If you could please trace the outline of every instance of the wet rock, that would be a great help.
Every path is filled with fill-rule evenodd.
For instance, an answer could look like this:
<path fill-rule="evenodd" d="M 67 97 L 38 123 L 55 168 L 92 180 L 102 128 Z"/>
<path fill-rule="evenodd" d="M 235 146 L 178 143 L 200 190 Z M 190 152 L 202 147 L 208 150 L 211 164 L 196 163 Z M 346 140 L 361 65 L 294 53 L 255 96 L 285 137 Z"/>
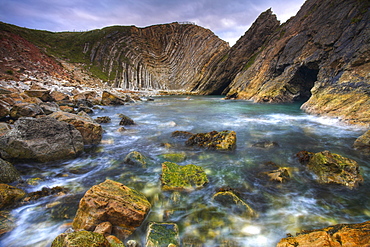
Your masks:
<path fill-rule="evenodd" d="M 0 99 L 0 119 L 5 117 L 9 115 L 10 113 L 11 108 L 12 106 L 7 102 Z"/>
<path fill-rule="evenodd" d="M 38 98 L 44 102 L 46 102 L 53 101 L 53 97 L 50 95 L 50 91 L 48 90 L 27 90 L 23 92 L 30 97 L 34 97 Z"/>
<path fill-rule="evenodd" d="M 257 142 L 253 144 L 252 143 L 252 147 L 261 148 L 266 149 L 275 147 L 279 147 L 279 144 L 275 142 L 271 141 L 260 141 L 262 142 Z"/>
<path fill-rule="evenodd" d="M 96 227 L 94 231 L 95 232 L 105 235 L 110 235 L 112 231 L 112 224 L 109 222 L 103 222 L 96 226 Z"/>
<path fill-rule="evenodd" d="M 148 158 L 147 158 L 139 152 L 137 151 L 132 151 L 124 158 L 124 162 L 128 164 L 141 167 L 146 168 L 148 163 Z"/>
<path fill-rule="evenodd" d="M 105 247 L 111 247 L 111 246 L 107 239 L 101 234 L 93 232 L 87 231 L 75 231 L 77 232 L 67 233 L 63 233 L 57 236 L 52 243 L 51 247 Z"/>
<path fill-rule="evenodd" d="M 124 246 L 123 242 L 113 235 L 110 235 L 106 236 L 106 238 L 110 244 L 111 247 L 125 247 L 125 244 Z"/>
<path fill-rule="evenodd" d="M 18 103 L 13 106 L 10 111 L 10 115 L 13 119 L 17 119 L 21 117 L 35 117 L 38 115 L 43 115 L 45 114 L 41 107 L 39 105 L 30 103 Z"/>
<path fill-rule="evenodd" d="M 57 102 L 67 100 L 69 100 L 69 95 L 62 92 L 56 91 L 54 91 L 50 93 L 51 96 L 53 100 L 51 101 L 55 101 Z"/>
<path fill-rule="evenodd" d="M 5 184 L 0 184 L 0 209 L 13 206 L 23 198 L 26 194 L 26 192 L 21 189 Z"/>
<path fill-rule="evenodd" d="M 176 138 L 187 139 L 191 137 L 192 135 L 193 137 L 193 133 L 192 133 L 185 131 L 174 131 L 173 133 L 172 131 L 171 137 Z"/>
<path fill-rule="evenodd" d="M 151 222 L 148 226 L 146 240 L 146 247 L 168 246 L 175 247 L 180 247 L 179 230 L 177 224 L 173 223 L 163 223 Z"/>
<path fill-rule="evenodd" d="M 203 187 L 204 185 L 208 183 L 208 179 L 202 167 L 191 164 L 185 166 L 181 166 L 171 162 L 163 162 L 162 165 L 162 174 L 161 178 L 162 186 L 162 190 L 183 190 L 190 191 L 199 188 Z"/>
<path fill-rule="evenodd" d="M 296 156 L 301 164 L 306 165 L 307 165 L 307 164 L 314 154 L 313 152 L 303 151 L 301 151 L 297 153 Z"/>
<path fill-rule="evenodd" d="M 229 209 L 234 213 L 235 213 L 248 217 L 257 217 L 258 215 L 249 205 L 237 196 L 234 192 L 230 191 L 219 191 L 221 192 L 217 192 L 213 197 L 213 201 L 214 200 L 218 202 L 223 206 Z"/>
<path fill-rule="evenodd" d="M 60 111 L 60 108 L 58 104 L 54 102 L 43 102 L 39 104 L 39 105 L 43 111 L 46 115 L 52 114 L 54 112 Z"/>
<path fill-rule="evenodd" d="M 133 121 L 130 117 L 129 117 L 122 114 L 120 114 L 121 120 L 119 124 L 120 125 L 135 125 L 134 119 Z"/>
<path fill-rule="evenodd" d="M 359 150 L 365 154 L 370 154 L 370 130 L 369 130 L 366 132 L 358 138 L 356 140 L 354 143 L 354 148 L 358 150 Z"/>
<path fill-rule="evenodd" d="M 22 160 L 32 160 L 42 162 L 75 157 L 83 151 L 83 140 L 80 132 L 71 125 L 67 123 L 58 121 L 56 119 L 47 117 L 41 118 L 21 118 L 15 122 L 13 129 L 0 137 L 0 154 L 3 159 Z"/>
<path fill-rule="evenodd" d="M 133 233 L 137 227 L 139 227 L 145 218 L 151 207 L 151 205 L 144 195 L 117 182 L 111 180 L 107 180 L 104 182 L 94 186 L 87 191 L 81 200 L 79 206 L 76 216 L 73 222 L 73 227 L 75 230 L 82 229 L 93 231 L 100 223 L 109 221 L 112 225 L 112 234 L 119 238 L 121 240 L 123 240 Z"/>
<path fill-rule="evenodd" d="M 331 246 L 348 246 L 365 247 L 369 246 L 370 240 L 370 221 L 365 222 L 357 224 L 340 224 L 321 229 L 312 230 L 308 231 L 303 231 L 300 233 L 298 233 L 296 237 L 292 237 L 284 238 L 277 244 L 277 247 L 302 247 Z"/>
<path fill-rule="evenodd" d="M 287 181 L 290 180 L 291 176 L 290 175 L 289 168 L 283 167 L 281 167 L 277 169 L 272 171 L 262 173 L 269 177 L 270 180 L 282 183 Z"/>
<path fill-rule="evenodd" d="M 20 174 L 16 168 L 10 163 L 0 158 L 0 183 L 11 183 L 20 179 Z"/>
<path fill-rule="evenodd" d="M 102 95 L 101 104 L 104 105 L 123 105 L 128 102 L 130 101 L 130 99 L 128 95 L 126 98 L 122 98 L 109 92 L 105 91 L 104 91 Z"/>
<path fill-rule="evenodd" d="M 182 162 L 186 160 L 186 154 L 182 153 L 166 153 L 168 154 L 163 154 L 159 156 L 159 157 L 163 159 L 171 162 L 178 163 Z"/>
<path fill-rule="evenodd" d="M 41 198 L 53 195 L 64 195 L 69 192 L 69 189 L 58 186 L 51 188 L 44 187 L 39 191 L 37 191 L 29 193 L 22 199 L 22 203 L 27 203 L 38 200 Z"/>
<path fill-rule="evenodd" d="M 0 211 L 0 237 L 4 234 L 13 230 L 16 226 L 15 221 L 12 217 L 10 213 L 6 211 Z"/>
<path fill-rule="evenodd" d="M 61 111 L 57 111 L 59 112 L 55 112 L 49 116 L 58 120 L 58 121 L 62 121 L 70 124 L 74 126 L 81 134 L 83 138 L 83 141 L 85 145 L 96 144 L 100 143 L 100 142 L 102 138 L 103 129 L 100 124 L 96 123 L 92 118 L 87 115 L 78 115 Z"/>
<path fill-rule="evenodd" d="M 307 165 L 308 169 L 317 175 L 317 180 L 321 183 L 333 183 L 343 185 L 348 187 L 352 189 L 356 187 L 363 182 L 363 178 L 360 173 L 360 169 L 358 164 L 356 161 L 328 151 L 322 151 L 324 152 L 315 153 L 309 161 Z"/>
<path fill-rule="evenodd" d="M 73 107 L 69 106 L 61 105 L 60 107 L 61 111 L 71 113 L 75 113 L 75 111 Z"/>
<path fill-rule="evenodd" d="M 235 149 L 236 147 L 236 135 L 235 131 L 230 131 L 226 130 L 220 132 L 214 131 L 207 133 L 199 133 L 192 136 L 186 141 L 186 145 L 191 146 L 196 146 L 212 150 L 221 150 L 230 151 Z"/>
<path fill-rule="evenodd" d="M 105 123 L 109 123 L 111 122 L 111 118 L 107 116 L 102 116 L 104 117 L 97 117 L 95 120 L 96 122 L 100 124 Z"/>
<path fill-rule="evenodd" d="M 0 122 L 0 136 L 4 135 L 5 134 L 9 131 L 11 130 L 11 126 L 10 125 L 6 123 Z"/>

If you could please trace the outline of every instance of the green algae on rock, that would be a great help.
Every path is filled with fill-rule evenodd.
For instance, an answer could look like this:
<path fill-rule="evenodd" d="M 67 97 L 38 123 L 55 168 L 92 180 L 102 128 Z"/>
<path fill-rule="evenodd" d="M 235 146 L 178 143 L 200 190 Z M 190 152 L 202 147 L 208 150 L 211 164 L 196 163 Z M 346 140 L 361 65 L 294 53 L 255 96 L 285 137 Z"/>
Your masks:
<path fill-rule="evenodd" d="M 317 179 L 320 183 L 333 183 L 343 185 L 348 187 L 352 189 L 358 186 L 363 180 L 358 163 L 356 161 L 328 151 L 322 151 L 324 152 L 315 153 L 309 161 L 307 165 L 308 169 L 314 172 L 318 176 Z"/>
<path fill-rule="evenodd" d="M 148 164 L 148 158 L 144 156 L 144 155 L 137 151 L 133 151 L 126 155 L 125 159 L 124 157 L 124 162 L 130 165 L 139 166 L 146 168 Z"/>
<path fill-rule="evenodd" d="M 257 217 L 258 215 L 249 205 L 231 191 L 220 191 L 222 192 L 218 192 L 213 196 L 213 200 L 217 201 L 218 202 L 223 206 L 229 208 L 231 208 L 232 212 L 248 217 Z"/>
<path fill-rule="evenodd" d="M 369 130 L 366 132 L 358 138 L 356 140 L 353 145 L 355 149 L 360 151 L 364 153 L 365 154 L 369 155 L 370 153 L 370 130 Z"/>
<path fill-rule="evenodd" d="M 183 190 L 190 191 L 199 188 L 203 187 L 208 181 L 207 175 L 205 173 L 202 167 L 197 166 L 192 164 L 181 166 L 175 163 L 169 162 L 163 162 L 162 165 L 162 174 L 161 178 L 162 184 L 162 190 Z"/>
<path fill-rule="evenodd" d="M 21 189 L 5 184 L 0 184 L 0 209 L 7 207 L 9 207 L 13 205 L 22 199 L 26 194 L 26 192 Z"/>
<path fill-rule="evenodd" d="M 175 247 L 179 247 L 180 245 L 179 234 L 179 230 L 177 224 L 173 223 L 163 223 L 151 222 L 148 226 L 146 240 L 146 247 L 168 246 Z"/>
<path fill-rule="evenodd" d="M 77 232 L 67 233 L 63 233 L 57 236 L 52 243 L 51 247 L 111 247 L 110 243 L 108 241 L 104 236 L 104 235 L 98 233 L 87 231 L 75 231 Z"/>
<path fill-rule="evenodd" d="M 191 146 L 196 146 L 212 150 L 217 150 L 230 151 L 235 150 L 236 146 L 236 132 L 234 131 L 224 130 L 226 131 L 219 131 L 221 132 L 214 131 L 207 133 L 201 133 L 195 134 L 189 138 L 186 142 L 186 145 Z"/>
<path fill-rule="evenodd" d="M 163 159 L 168 161 L 177 163 L 182 162 L 186 160 L 186 154 L 182 153 L 169 153 L 165 154 L 159 155 L 160 158 L 164 158 Z"/>

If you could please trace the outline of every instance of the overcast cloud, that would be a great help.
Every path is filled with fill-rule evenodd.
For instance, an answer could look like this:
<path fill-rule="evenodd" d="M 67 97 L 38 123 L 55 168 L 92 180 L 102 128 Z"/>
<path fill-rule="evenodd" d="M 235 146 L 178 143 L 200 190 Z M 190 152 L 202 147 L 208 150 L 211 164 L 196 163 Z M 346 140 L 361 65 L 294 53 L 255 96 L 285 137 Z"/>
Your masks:
<path fill-rule="evenodd" d="M 99 1 L 95 0 L 0 0 L 0 20 L 7 23 L 29 28 L 53 31 L 83 31 L 101 28 L 113 25 L 133 25 L 141 27 L 178 21 L 190 21 L 211 30 L 222 39 L 233 45 L 245 32 L 262 12 L 271 8 L 281 22 L 285 21 L 296 14 L 305 0 L 286 0 L 282 1 L 276 0 L 103 0 Z"/>

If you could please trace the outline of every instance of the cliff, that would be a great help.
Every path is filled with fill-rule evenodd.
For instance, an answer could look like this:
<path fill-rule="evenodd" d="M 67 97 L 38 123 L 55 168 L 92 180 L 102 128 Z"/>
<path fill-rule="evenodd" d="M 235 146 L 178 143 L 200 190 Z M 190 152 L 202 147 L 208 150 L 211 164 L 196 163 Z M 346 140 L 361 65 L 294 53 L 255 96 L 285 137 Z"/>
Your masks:
<path fill-rule="evenodd" d="M 350 123 L 369 125 L 370 121 L 370 55 L 370 19 L 369 2 L 361 0 L 338 0 L 334 2 L 330 0 L 308 0 L 302 7 L 295 17 L 275 29 L 273 34 L 267 34 L 265 41 L 257 50 L 252 47 L 253 54 L 244 59 L 245 67 L 234 76 L 230 84 L 222 91 L 230 98 L 254 100 L 256 102 L 280 102 L 307 101 L 301 108 L 306 111 L 313 114 L 321 114 L 338 117 Z M 265 14 L 265 20 L 270 21 L 272 17 L 270 14 Z M 248 41 L 242 38 L 239 40 L 249 47 Z M 246 35 L 255 36 L 248 31 Z M 263 23 L 263 20 L 256 20 Z"/>

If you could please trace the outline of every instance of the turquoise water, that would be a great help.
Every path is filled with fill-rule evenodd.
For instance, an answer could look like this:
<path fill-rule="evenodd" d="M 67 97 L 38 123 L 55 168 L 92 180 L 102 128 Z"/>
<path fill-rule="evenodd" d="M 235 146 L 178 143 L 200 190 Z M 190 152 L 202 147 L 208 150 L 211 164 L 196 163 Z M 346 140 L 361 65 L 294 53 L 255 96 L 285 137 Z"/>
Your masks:
<path fill-rule="evenodd" d="M 77 159 L 43 164 L 17 164 L 18 169 L 23 170 L 23 179 L 42 178 L 37 185 L 25 187 L 29 192 L 39 190 L 43 187 L 65 186 L 71 190 L 70 194 L 64 197 L 49 197 L 12 211 L 17 227 L 11 232 L 0 239 L 0 246 L 49 246 L 55 237 L 66 230 L 70 225 L 79 200 L 86 190 L 108 178 L 122 183 L 143 192 L 154 205 L 147 219 L 131 238 L 144 242 L 146 221 L 157 221 L 176 222 L 180 228 L 180 234 L 184 245 L 190 246 L 190 242 L 203 242 L 205 246 L 273 246 L 288 233 L 294 234 L 303 229 L 309 230 L 339 223 L 356 223 L 365 221 L 370 219 L 369 172 L 370 165 L 369 158 L 352 149 L 352 143 L 366 130 L 341 124 L 338 120 L 307 115 L 300 110 L 300 104 L 256 104 L 246 101 L 227 101 L 215 96 L 198 96 L 190 97 L 157 97 L 154 102 L 144 102 L 123 106 L 109 106 L 95 111 L 92 117 L 105 116 L 111 117 L 112 123 L 102 124 L 105 130 L 101 144 L 88 150 Z M 302 150 L 317 152 L 327 150 L 356 160 L 360 165 L 365 180 L 364 185 L 353 191 L 336 186 L 317 184 L 313 178 L 296 159 L 295 154 Z M 183 152 L 188 158 L 180 165 L 195 164 L 204 168 L 210 181 L 205 188 L 192 192 L 162 192 L 160 186 L 161 163 L 160 154 Z M 227 130 L 234 130 L 237 134 L 237 149 L 233 152 L 219 152 L 195 149 L 185 146 L 183 141 L 171 138 L 171 133 L 178 130 L 196 133 Z M 212 197 L 218 189 L 227 187 L 232 188 L 239 193 L 240 197 L 258 213 L 258 217 L 250 218 L 234 213 L 213 201 Z M 266 162 L 273 162 L 280 166 L 290 168 L 292 179 L 285 183 L 269 181 L 267 177 L 261 175 Z M 125 156 L 132 151 L 139 151 L 151 159 L 152 163 L 147 169 L 131 167 L 123 162 Z M 134 119 L 137 125 L 125 127 L 127 131 L 117 132 L 120 120 L 119 114 L 124 114 Z M 252 147 L 253 144 L 262 141 L 274 141 L 280 146 L 267 149 Z M 59 205 L 69 205 L 69 210 L 59 210 Z M 161 143 L 172 143 L 172 149 L 165 148 Z"/>

